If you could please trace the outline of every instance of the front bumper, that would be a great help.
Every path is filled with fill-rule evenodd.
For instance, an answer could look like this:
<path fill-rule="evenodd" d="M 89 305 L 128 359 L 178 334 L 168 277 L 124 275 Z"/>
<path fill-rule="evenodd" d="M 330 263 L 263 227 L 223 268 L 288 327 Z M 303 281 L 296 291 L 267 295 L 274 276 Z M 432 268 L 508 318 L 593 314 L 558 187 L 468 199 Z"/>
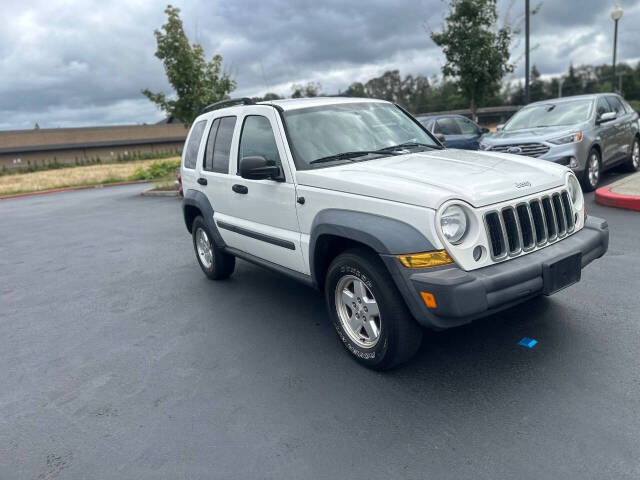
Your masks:
<path fill-rule="evenodd" d="M 437 329 L 443 329 L 462 325 L 542 294 L 544 289 L 543 270 L 544 266 L 565 258 L 573 254 L 581 253 L 581 268 L 605 254 L 608 247 L 609 233 L 606 221 L 593 217 L 588 217 L 583 229 L 566 238 L 532 253 L 473 271 L 465 271 L 455 266 L 450 266 L 416 271 L 402 267 L 394 256 L 388 255 L 382 256 L 407 304 L 417 321 L 425 326 Z M 434 295 L 438 307 L 431 309 L 427 308 L 420 296 L 420 292 L 428 292 Z"/>

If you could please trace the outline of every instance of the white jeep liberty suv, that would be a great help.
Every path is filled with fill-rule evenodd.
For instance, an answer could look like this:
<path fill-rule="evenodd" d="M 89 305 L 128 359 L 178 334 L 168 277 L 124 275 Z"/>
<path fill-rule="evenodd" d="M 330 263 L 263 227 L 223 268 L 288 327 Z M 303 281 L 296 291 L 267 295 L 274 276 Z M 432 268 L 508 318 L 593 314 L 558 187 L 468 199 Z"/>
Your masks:
<path fill-rule="evenodd" d="M 182 157 L 183 201 L 184 220 L 192 238 L 197 259 L 206 276 L 217 281 L 232 275 L 236 257 L 276 270 L 324 291 L 329 314 L 342 343 L 355 359 L 371 369 L 387 369 L 408 360 L 420 347 L 423 327 L 442 329 L 461 325 L 542 294 L 549 295 L 580 280 L 582 267 L 605 254 L 608 246 L 607 222 L 586 215 L 580 183 L 567 167 L 506 153 L 446 149 L 403 108 L 385 101 L 356 98 L 312 98 L 255 103 L 249 99 L 223 101 L 206 108 L 191 126 Z"/>

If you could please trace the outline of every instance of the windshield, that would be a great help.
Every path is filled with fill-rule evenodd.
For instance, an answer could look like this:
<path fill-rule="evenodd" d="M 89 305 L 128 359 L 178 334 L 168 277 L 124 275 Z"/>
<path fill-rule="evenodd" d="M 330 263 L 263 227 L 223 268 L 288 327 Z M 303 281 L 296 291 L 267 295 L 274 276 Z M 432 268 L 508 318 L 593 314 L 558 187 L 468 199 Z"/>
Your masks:
<path fill-rule="evenodd" d="M 543 104 L 524 108 L 515 114 L 504 127 L 504 131 L 511 131 L 539 127 L 570 125 L 586 121 L 589 117 L 593 101 L 591 100 L 577 100 L 552 104 Z"/>
<path fill-rule="evenodd" d="M 302 170 L 315 167 L 326 166 L 313 161 L 324 160 L 339 162 L 353 161 L 354 153 L 365 152 L 358 160 L 378 158 L 392 153 L 377 153 L 364 159 L 364 155 L 371 155 L 375 151 L 407 143 L 406 148 L 441 148 L 438 144 L 417 124 L 396 106 L 384 103 L 359 103 L 337 104 L 293 110 L 284 112 L 288 134 L 294 154 L 297 168 Z"/>

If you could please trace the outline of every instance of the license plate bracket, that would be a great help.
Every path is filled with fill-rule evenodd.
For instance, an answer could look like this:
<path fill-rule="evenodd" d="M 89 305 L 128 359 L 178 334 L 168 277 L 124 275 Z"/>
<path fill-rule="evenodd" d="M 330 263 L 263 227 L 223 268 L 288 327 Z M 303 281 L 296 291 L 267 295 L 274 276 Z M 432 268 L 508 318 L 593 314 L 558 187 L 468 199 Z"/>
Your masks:
<path fill-rule="evenodd" d="M 581 273 L 582 267 L 581 263 L 582 253 L 578 252 L 569 255 L 561 259 L 548 262 L 543 264 L 543 291 L 544 295 L 551 295 L 577 282 L 581 279 Z"/>

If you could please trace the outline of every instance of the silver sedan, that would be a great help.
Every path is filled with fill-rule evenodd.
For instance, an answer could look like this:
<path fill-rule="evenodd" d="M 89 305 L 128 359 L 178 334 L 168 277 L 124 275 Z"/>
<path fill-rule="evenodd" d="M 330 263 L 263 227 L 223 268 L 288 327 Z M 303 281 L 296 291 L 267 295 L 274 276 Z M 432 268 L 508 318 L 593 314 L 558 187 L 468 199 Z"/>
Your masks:
<path fill-rule="evenodd" d="M 640 167 L 640 121 L 638 115 L 623 98 L 615 93 L 576 96 L 542 101 L 530 104 L 520 110 L 504 125 L 498 126 L 498 131 L 484 136 L 480 144 L 479 149 L 525 155 L 569 166 L 581 180 L 584 190 L 591 191 L 597 188 L 603 171 L 621 164 L 631 171 L 637 171 Z"/>

